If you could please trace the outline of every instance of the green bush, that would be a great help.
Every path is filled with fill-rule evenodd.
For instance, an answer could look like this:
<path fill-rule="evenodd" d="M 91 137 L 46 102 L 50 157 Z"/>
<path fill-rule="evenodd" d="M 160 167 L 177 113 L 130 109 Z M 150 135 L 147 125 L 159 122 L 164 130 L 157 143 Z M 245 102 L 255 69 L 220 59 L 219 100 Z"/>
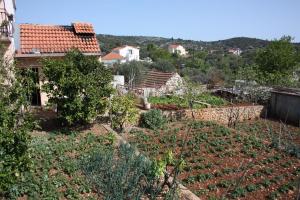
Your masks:
<path fill-rule="evenodd" d="M 1 59 L 1 54 L 0 57 L 0 127 L 0 197 L 7 194 L 7 191 L 19 180 L 23 177 L 24 172 L 28 171 L 31 165 L 29 148 L 30 138 L 29 133 L 33 127 L 33 122 L 30 116 L 25 111 L 27 103 L 27 95 L 31 90 L 32 80 L 27 78 L 26 74 L 22 74 L 26 76 L 20 76 L 20 74 L 16 73 L 14 78 L 8 85 L 2 84 L 6 81 L 10 81 L 5 76 L 7 65 Z"/>
<path fill-rule="evenodd" d="M 86 56 L 75 49 L 67 54 L 63 60 L 45 60 L 43 64 L 43 72 L 48 82 L 44 85 L 43 89 L 49 96 L 49 104 L 57 105 L 58 116 L 65 125 L 73 125 L 77 123 L 87 123 L 93 121 L 98 114 L 102 114 L 106 109 L 108 104 L 108 99 L 112 92 L 111 82 L 112 80 L 112 75 L 111 71 L 101 64 L 96 57 Z"/>
<path fill-rule="evenodd" d="M 142 114 L 140 123 L 142 127 L 153 129 L 157 129 L 162 128 L 165 123 L 166 123 L 166 119 L 164 115 L 163 115 L 161 110 L 154 109 Z"/>
<path fill-rule="evenodd" d="M 110 110 L 112 127 L 120 131 L 121 132 L 123 131 L 124 127 L 127 123 L 133 123 L 137 121 L 138 117 L 138 111 L 135 105 L 134 97 L 133 96 L 129 94 L 130 95 L 117 95 L 113 97 Z"/>

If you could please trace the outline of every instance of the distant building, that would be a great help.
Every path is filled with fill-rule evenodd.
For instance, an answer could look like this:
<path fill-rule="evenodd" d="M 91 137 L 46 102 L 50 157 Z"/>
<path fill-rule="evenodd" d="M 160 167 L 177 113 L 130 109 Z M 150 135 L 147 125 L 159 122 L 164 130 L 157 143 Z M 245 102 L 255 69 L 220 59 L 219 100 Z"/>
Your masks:
<path fill-rule="evenodd" d="M 140 59 L 139 52 L 139 48 L 131 46 L 125 45 L 124 46 L 118 47 L 113 49 L 112 52 L 113 53 L 114 53 L 118 54 L 126 59 L 126 61 L 139 61 Z"/>
<path fill-rule="evenodd" d="M 1 47 L 4 48 L 4 57 L 8 60 L 12 61 L 15 50 L 15 44 L 13 36 L 15 28 L 14 26 L 15 18 L 16 5 L 15 0 L 0 0 L 0 44 L 4 46 Z"/>
<path fill-rule="evenodd" d="M 122 63 L 134 61 L 140 61 L 139 50 L 139 48 L 127 45 L 125 45 L 123 46 L 114 48 L 110 53 L 106 55 L 102 58 L 102 62 L 107 66 L 111 66 L 116 63 Z"/>
<path fill-rule="evenodd" d="M 228 51 L 228 52 L 237 56 L 240 56 L 242 52 L 243 51 L 239 48 L 230 48 Z"/>
<path fill-rule="evenodd" d="M 111 66 L 115 64 L 119 64 L 124 63 L 126 62 L 126 58 L 117 53 L 114 53 L 112 52 L 102 57 L 101 61 L 103 62 L 105 66 Z"/>
<path fill-rule="evenodd" d="M 30 68 L 37 73 L 37 83 L 41 87 L 45 80 L 42 79 L 42 67 L 41 60 L 45 58 L 62 59 L 71 49 L 75 48 L 87 56 L 96 56 L 100 59 L 101 51 L 92 25 L 85 23 L 74 23 L 70 26 L 63 25 L 47 25 L 25 24 L 20 24 L 20 49 L 15 56 L 19 68 Z M 32 100 L 31 104 L 37 106 L 45 106 L 48 100 L 47 94 L 37 89 L 32 95 Z"/>
<path fill-rule="evenodd" d="M 141 90 L 143 94 L 142 95 L 147 97 L 150 96 L 160 96 L 166 94 L 175 93 L 179 93 L 183 91 L 184 85 L 184 81 L 182 77 L 177 73 L 170 73 L 151 70 L 151 71 L 146 72 L 142 81 L 136 88 L 140 89 Z"/>
<path fill-rule="evenodd" d="M 181 56 L 183 56 L 187 55 L 187 51 L 185 49 L 182 45 L 175 44 L 171 44 L 170 46 L 169 44 L 168 51 L 172 54 L 177 54 Z"/>

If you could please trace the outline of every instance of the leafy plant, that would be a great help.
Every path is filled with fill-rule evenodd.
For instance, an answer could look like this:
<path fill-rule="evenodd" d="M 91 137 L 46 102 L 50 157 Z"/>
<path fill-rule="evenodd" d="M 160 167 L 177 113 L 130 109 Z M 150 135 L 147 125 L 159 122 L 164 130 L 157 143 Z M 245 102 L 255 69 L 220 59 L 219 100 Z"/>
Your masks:
<path fill-rule="evenodd" d="M 29 145 L 30 141 L 29 133 L 35 126 L 33 119 L 27 111 L 28 99 L 28 95 L 33 87 L 32 79 L 27 75 L 30 75 L 30 71 L 25 70 L 22 77 L 20 72 L 15 70 L 14 65 L 6 61 L 2 56 L 2 51 L 0 51 L 0 118 L 0 178 L 0 196 L 5 195 L 12 186 L 14 184 L 22 178 L 25 172 L 29 170 L 31 166 L 30 151 Z M 10 76 L 14 73 L 14 77 Z"/>
<path fill-rule="evenodd" d="M 110 110 L 111 118 L 111 123 L 113 128 L 117 128 L 119 131 L 123 131 L 125 123 L 133 123 L 137 120 L 138 116 L 138 111 L 135 105 L 134 97 L 129 94 L 121 96 L 117 95 L 112 98 L 111 106 Z"/>
<path fill-rule="evenodd" d="M 164 115 L 163 115 L 161 110 L 158 110 L 154 109 L 142 114 L 140 123 L 142 127 L 144 127 L 152 129 L 157 129 L 162 128 L 165 123 L 166 123 L 166 119 Z"/>
<path fill-rule="evenodd" d="M 43 61 L 43 72 L 47 81 L 43 86 L 43 90 L 48 94 L 49 100 L 49 104 L 55 105 L 57 108 L 58 116 L 64 124 L 71 125 L 78 123 L 87 123 L 93 121 L 97 115 L 103 113 L 107 107 L 109 98 L 112 91 L 111 83 L 112 79 L 111 71 L 103 66 L 96 57 L 85 56 L 77 50 L 73 50 L 66 55 L 64 59 L 60 60 L 54 60 L 48 59 Z"/>

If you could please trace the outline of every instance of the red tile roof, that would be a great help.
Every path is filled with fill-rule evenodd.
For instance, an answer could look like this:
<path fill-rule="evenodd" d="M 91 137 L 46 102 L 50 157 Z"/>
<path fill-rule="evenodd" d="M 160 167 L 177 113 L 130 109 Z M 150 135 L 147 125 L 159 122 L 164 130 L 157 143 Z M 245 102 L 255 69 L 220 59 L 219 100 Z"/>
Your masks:
<path fill-rule="evenodd" d="M 110 53 L 106 55 L 101 59 L 104 60 L 121 60 L 125 58 L 119 54 L 115 53 Z"/>
<path fill-rule="evenodd" d="M 140 88 L 159 88 L 164 85 L 165 85 L 168 80 L 175 75 L 175 73 L 171 73 L 155 71 L 151 70 L 152 71 L 145 72 L 143 80 L 138 86 Z"/>
<path fill-rule="evenodd" d="M 20 24 L 20 54 L 31 54 L 35 52 L 46 53 L 65 53 L 73 48 L 77 48 L 83 53 L 91 53 L 100 54 L 100 48 L 91 24 L 79 23 L 75 23 L 70 26 L 48 25 Z"/>
<path fill-rule="evenodd" d="M 73 23 L 73 27 L 74 27 L 76 33 L 79 34 L 94 34 L 94 30 L 92 24 L 84 23 Z"/>
<path fill-rule="evenodd" d="M 176 48 L 180 46 L 179 44 L 172 44 L 168 46 L 171 48 Z"/>

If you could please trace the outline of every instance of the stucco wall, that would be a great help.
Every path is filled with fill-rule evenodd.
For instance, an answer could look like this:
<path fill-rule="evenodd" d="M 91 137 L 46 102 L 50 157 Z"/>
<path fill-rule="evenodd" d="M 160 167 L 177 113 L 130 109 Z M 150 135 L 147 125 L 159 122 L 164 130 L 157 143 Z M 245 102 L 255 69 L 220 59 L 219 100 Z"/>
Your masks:
<path fill-rule="evenodd" d="M 300 96 L 298 95 L 287 94 L 281 93 L 272 93 L 271 97 L 270 110 L 270 115 L 273 117 L 280 119 L 280 120 L 290 122 L 295 124 L 298 125 L 300 124 Z"/>
<path fill-rule="evenodd" d="M 116 53 L 117 53 L 126 58 L 127 61 L 132 61 L 134 60 L 139 61 L 140 57 L 139 59 L 139 49 L 129 46 L 127 46 L 123 48 L 116 51 L 112 51 Z M 130 49 L 132 52 L 132 54 L 129 53 Z"/>

